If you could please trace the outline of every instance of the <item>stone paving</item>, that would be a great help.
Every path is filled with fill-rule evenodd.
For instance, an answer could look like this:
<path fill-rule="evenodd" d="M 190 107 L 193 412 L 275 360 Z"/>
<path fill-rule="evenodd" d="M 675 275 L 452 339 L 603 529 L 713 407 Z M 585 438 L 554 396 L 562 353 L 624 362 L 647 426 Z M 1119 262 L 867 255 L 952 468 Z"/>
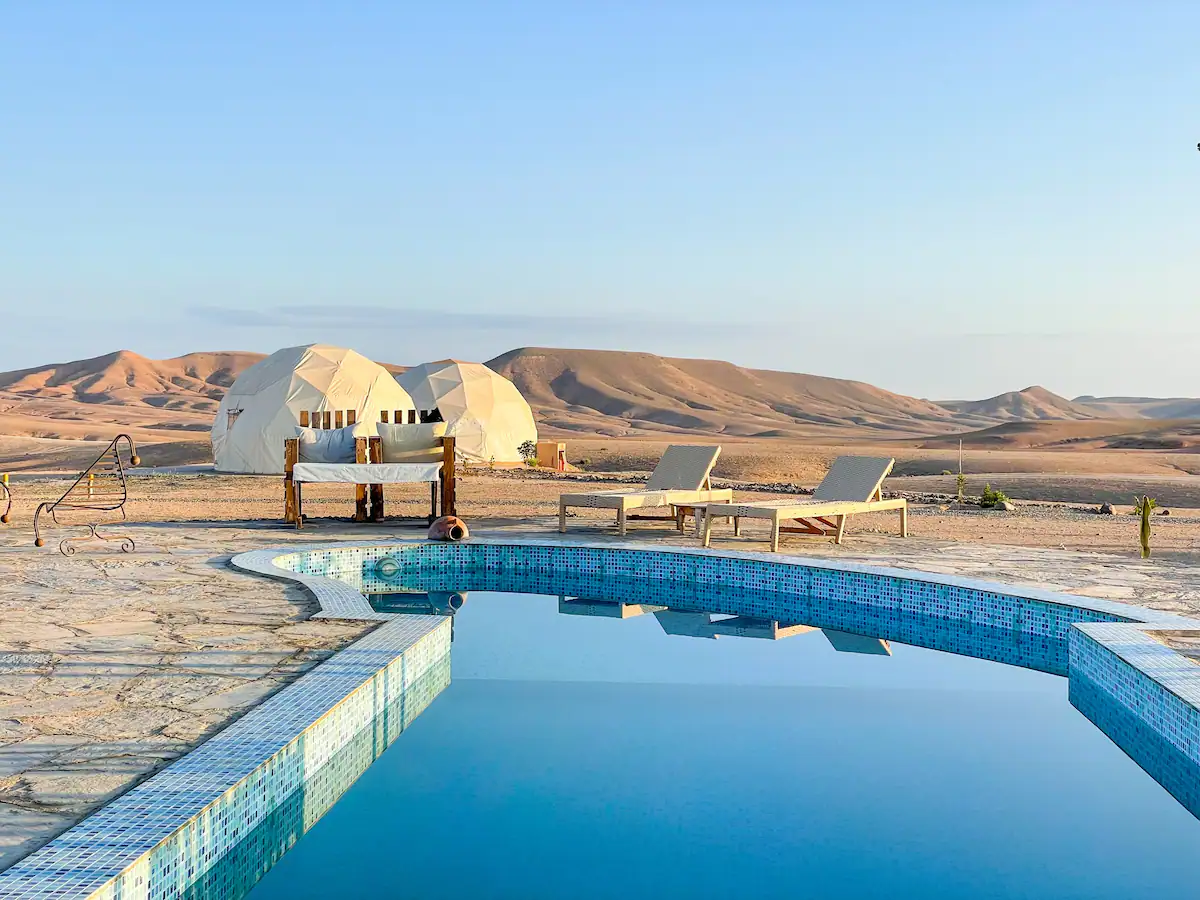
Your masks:
<path fill-rule="evenodd" d="M 28 529 L 0 528 L 0 870 L 199 743 L 294 678 L 368 630 L 369 624 L 309 620 L 317 605 L 297 586 L 235 573 L 225 565 L 232 554 L 251 549 L 350 540 L 412 539 L 422 533 L 414 528 L 328 522 L 299 532 L 267 523 L 135 524 L 127 529 L 139 543 L 134 554 L 119 554 L 108 548 L 81 551 L 69 559 L 51 548 L 35 549 Z M 1071 551 L 944 542 L 861 532 L 840 548 L 824 541 L 790 541 L 790 555 L 839 559 L 1030 585 L 1200 615 L 1200 558 L 1190 554 L 1162 560 Z M 551 519 L 516 522 L 474 520 L 471 528 L 480 537 L 551 536 Z M 695 545 L 695 539 L 660 524 L 635 523 L 630 541 Z M 614 532 L 572 521 L 572 535 L 617 542 Z M 763 543 L 730 539 L 720 531 L 713 546 L 763 550 Z"/>

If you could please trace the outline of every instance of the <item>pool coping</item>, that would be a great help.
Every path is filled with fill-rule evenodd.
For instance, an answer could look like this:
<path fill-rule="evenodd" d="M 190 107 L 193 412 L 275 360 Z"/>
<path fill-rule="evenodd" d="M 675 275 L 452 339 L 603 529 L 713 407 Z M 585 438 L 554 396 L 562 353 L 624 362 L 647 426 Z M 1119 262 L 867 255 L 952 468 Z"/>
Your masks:
<path fill-rule="evenodd" d="M 1157 737 L 1172 744 L 1200 767 L 1200 665 L 1152 637 L 1154 632 L 1200 632 L 1200 619 L 1133 604 L 1033 587 L 901 568 L 763 552 L 687 547 L 669 547 L 626 540 L 619 542 L 557 538 L 472 538 L 468 543 L 488 547 L 564 548 L 605 553 L 630 552 L 655 556 L 722 560 L 735 564 L 758 563 L 774 567 L 849 574 L 965 590 L 991 596 L 1082 611 L 1123 620 L 1114 622 L 1074 622 L 1070 625 L 1068 683 L 1103 669 L 1111 676 L 1099 685 L 1116 702 L 1138 716 Z M 385 619 L 397 614 L 374 612 L 360 592 L 352 586 L 326 576 L 296 572 L 279 563 L 304 553 L 323 553 L 351 549 L 370 550 L 427 545 L 434 542 L 410 540 L 340 542 L 309 547 L 253 551 L 233 557 L 231 565 L 248 572 L 302 584 L 322 606 L 321 617 Z M 1167 786 L 1138 747 L 1109 729 L 1086 709 L 1079 710 L 1154 777 Z M 1199 818 L 1200 807 L 1188 807 Z"/>
<path fill-rule="evenodd" d="M 1200 666 L 1149 635 L 1155 631 L 1200 631 L 1200 620 L 1134 604 L 1028 586 L 900 568 L 774 553 L 687 547 L 671 547 L 628 540 L 616 542 L 569 538 L 489 538 L 469 540 L 471 545 L 563 548 L 604 551 L 619 550 L 653 554 L 760 562 L 778 566 L 850 573 L 945 586 L 1085 610 L 1126 619 L 1125 623 L 1078 623 L 1074 625 L 1110 653 L 1189 704 L 1200 708 Z M 315 617 L 385 621 L 401 614 L 375 612 L 359 591 L 344 582 L 324 576 L 300 573 L 277 564 L 283 559 L 305 553 L 355 548 L 362 549 L 423 545 L 432 542 L 419 539 L 400 539 L 385 541 L 352 541 L 250 551 L 232 557 L 230 566 L 249 573 L 301 584 L 322 607 Z"/>
<path fill-rule="evenodd" d="M 442 616 L 417 615 L 394 619 L 356 641 L 260 704 L 178 760 L 109 803 L 33 853 L 0 872 L 0 895 L 7 900 L 42 900 L 84 897 L 108 900 L 176 896 L 223 859 L 240 837 L 250 832 L 321 769 L 339 751 L 367 729 L 379 729 L 378 718 L 404 699 L 404 692 L 449 655 L 451 623 Z M 385 748 L 386 734 L 376 738 Z"/>
<path fill-rule="evenodd" d="M 0 873 L 0 895 L 13 900 L 47 900 L 52 897 L 150 898 L 160 896 L 168 881 L 185 877 L 178 865 L 182 846 L 193 854 L 193 878 L 196 852 L 211 867 L 228 849 L 228 838 L 205 826 L 221 803 L 240 803 L 238 791 L 263 779 L 304 778 L 363 728 L 367 709 L 375 709 L 433 665 L 430 654 L 449 652 L 450 620 L 436 616 L 375 612 L 356 587 L 326 575 L 297 572 L 284 564 L 305 554 L 333 554 L 339 551 L 464 547 L 550 549 L 558 553 L 633 555 L 640 560 L 679 561 L 713 561 L 706 573 L 719 584 L 722 573 L 796 569 L 863 576 L 867 579 L 887 579 L 975 592 L 974 603 L 999 598 L 1069 608 L 1121 621 L 1071 622 L 1069 680 L 1104 672 L 1103 688 L 1163 739 L 1200 765 L 1200 666 L 1152 637 L 1154 631 L 1200 631 L 1200 620 L 1130 604 L 1037 588 L 900 568 L 778 554 L 554 537 L 550 538 L 473 539 L 463 546 L 401 539 L 324 543 L 244 552 L 230 559 L 232 569 L 297 584 L 313 596 L 321 607 L 315 618 L 379 621 L 382 626 L 326 661 L 151 778 L 110 803 L 34 853 Z M 286 766 L 289 750 L 308 737 L 322 752 Z M 1080 709 L 1153 776 L 1159 778 L 1136 753 L 1087 712 Z M 266 816 L 273 807 L 250 799 L 247 815 Z M 341 709 L 357 709 L 350 723 L 331 724 Z"/>

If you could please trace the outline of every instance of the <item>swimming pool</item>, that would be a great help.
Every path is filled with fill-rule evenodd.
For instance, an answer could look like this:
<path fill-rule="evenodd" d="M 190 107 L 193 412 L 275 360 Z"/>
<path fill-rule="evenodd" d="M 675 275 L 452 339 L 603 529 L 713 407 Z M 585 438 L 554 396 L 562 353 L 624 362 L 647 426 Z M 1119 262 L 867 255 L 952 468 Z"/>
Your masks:
<path fill-rule="evenodd" d="M 253 900 L 324 896 L 331 876 L 345 896 L 545 897 L 574 896 L 1051 897 L 1134 897 L 1184 889 L 1200 842 L 1200 823 L 1068 703 L 1066 679 L 1034 669 L 1062 669 L 1061 653 L 1051 640 L 1033 645 L 994 633 L 953 634 L 944 624 L 936 641 L 973 641 L 990 656 L 1011 654 L 1024 668 L 796 622 L 734 614 L 731 607 L 764 601 L 746 590 L 725 598 L 720 610 L 699 608 L 694 586 L 659 585 L 652 596 L 638 582 L 592 580 L 586 593 L 546 595 L 478 589 L 527 576 L 400 574 L 380 579 L 367 570 L 361 584 L 374 608 L 453 614 L 452 681 L 427 711 L 251 893 Z"/>
<path fill-rule="evenodd" d="M 1200 631 L 1199 621 L 1124 604 L 917 572 L 757 554 L 558 541 L 484 541 L 453 545 L 417 542 L 245 553 L 232 561 L 238 569 L 301 583 L 320 601 L 322 617 L 380 619 L 382 627 L 273 697 L 215 738 L 0 875 L 2 896 L 233 897 L 337 889 L 344 894 L 554 896 L 568 888 L 592 897 L 619 894 L 755 895 L 874 896 L 885 888 L 902 896 L 1135 896 L 1181 888 L 1179 860 L 1190 858 L 1200 803 L 1200 669 L 1153 638 L 1156 630 Z M 411 851 L 435 841 L 471 851 Z"/>

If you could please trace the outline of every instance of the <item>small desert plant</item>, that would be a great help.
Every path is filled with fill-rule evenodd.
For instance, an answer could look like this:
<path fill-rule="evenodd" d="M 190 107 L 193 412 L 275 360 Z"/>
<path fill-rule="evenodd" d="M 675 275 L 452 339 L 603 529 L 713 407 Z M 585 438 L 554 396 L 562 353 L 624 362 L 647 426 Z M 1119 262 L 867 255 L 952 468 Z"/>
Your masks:
<path fill-rule="evenodd" d="M 949 476 L 953 474 L 950 470 L 942 470 L 941 475 L 944 476 Z"/>
<path fill-rule="evenodd" d="M 1001 491 L 993 490 L 989 484 L 985 484 L 985 487 L 980 499 L 980 506 L 984 508 L 992 508 L 1001 503 L 1008 502 L 1009 498 Z"/>
<path fill-rule="evenodd" d="M 526 440 L 519 445 L 517 449 L 525 463 L 529 465 L 531 460 L 536 460 L 537 450 L 536 443 L 531 440 Z"/>
<path fill-rule="evenodd" d="M 1150 520 L 1153 510 L 1157 505 L 1156 500 L 1147 496 L 1138 497 L 1134 496 L 1134 513 L 1140 517 L 1139 537 L 1141 546 L 1141 558 L 1149 558 L 1151 554 L 1150 543 L 1151 529 Z"/>
<path fill-rule="evenodd" d="M 966 485 L 966 476 L 961 472 L 956 476 L 957 496 L 957 501 L 960 505 L 964 502 L 964 498 Z"/>

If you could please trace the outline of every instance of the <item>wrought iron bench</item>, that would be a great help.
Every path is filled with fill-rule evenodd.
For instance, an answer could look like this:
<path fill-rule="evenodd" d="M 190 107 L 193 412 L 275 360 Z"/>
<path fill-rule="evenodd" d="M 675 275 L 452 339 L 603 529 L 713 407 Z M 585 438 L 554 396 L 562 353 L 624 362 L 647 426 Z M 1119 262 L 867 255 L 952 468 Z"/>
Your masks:
<path fill-rule="evenodd" d="M 115 437 L 96 459 L 57 500 L 40 504 L 35 511 L 34 520 L 35 546 L 42 547 L 46 543 L 42 535 L 41 516 L 46 513 L 56 525 L 64 525 L 58 518 L 59 510 L 88 511 L 104 513 L 119 512 L 122 522 L 126 517 L 124 506 L 129 495 L 125 467 L 120 451 L 122 441 L 128 448 L 129 466 L 137 466 L 140 462 L 133 440 L 129 435 L 122 434 Z M 64 539 L 59 546 L 61 553 L 70 556 L 75 552 L 74 543 L 90 539 L 105 541 L 119 541 L 122 552 L 130 552 L 136 547 L 133 539 L 126 535 L 106 536 L 97 532 L 97 528 L 106 522 L 85 523 L 64 523 L 69 526 L 87 527 L 89 535 Z"/>

